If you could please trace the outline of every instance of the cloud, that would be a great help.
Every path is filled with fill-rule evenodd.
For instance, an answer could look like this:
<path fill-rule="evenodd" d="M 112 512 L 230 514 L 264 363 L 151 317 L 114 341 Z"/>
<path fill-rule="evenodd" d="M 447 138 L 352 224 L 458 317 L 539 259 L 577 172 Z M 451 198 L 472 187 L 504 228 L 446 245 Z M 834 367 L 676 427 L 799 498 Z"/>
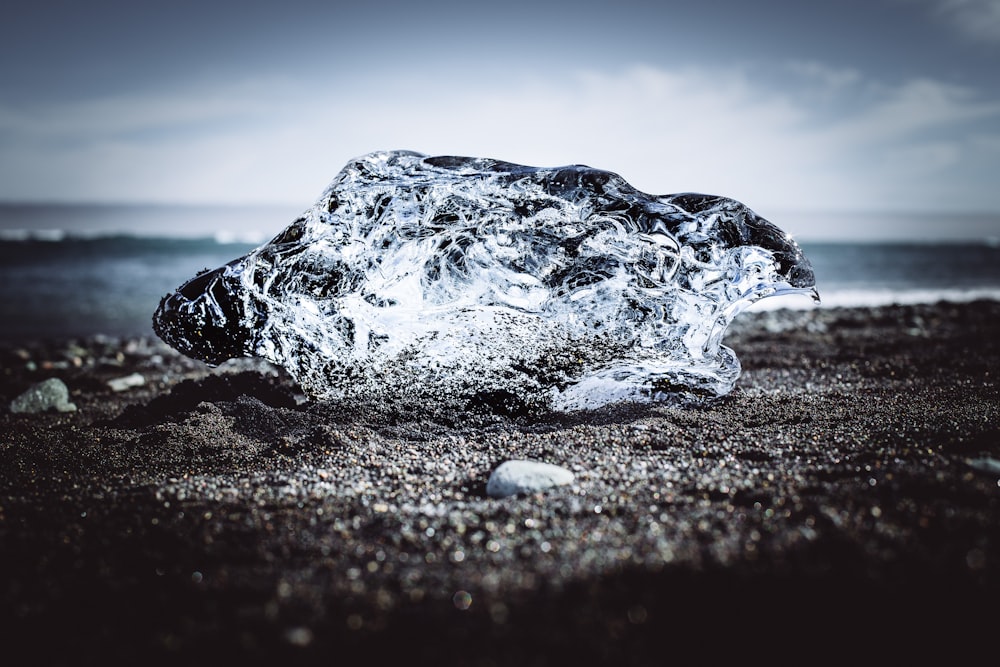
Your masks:
<path fill-rule="evenodd" d="M 981 137 L 996 137 L 1000 103 L 966 88 L 924 78 L 889 84 L 817 63 L 790 63 L 781 77 L 747 68 L 636 66 L 614 71 L 583 70 L 560 76 L 511 73 L 505 78 L 446 80 L 425 75 L 372 74 L 367 80 L 308 82 L 272 79 L 143 94 L 136 93 L 26 111 L 0 107 L 0 198 L 213 202 L 298 202 L 304 209 L 348 159 L 371 150 L 401 148 L 437 153 L 488 155 L 525 164 L 554 165 L 580 162 L 616 171 L 642 190 L 659 193 L 695 190 L 733 196 L 765 214 L 770 209 L 936 208 L 956 200 L 971 208 L 1000 210 L 1000 197 L 981 175 L 1000 172 L 1000 153 Z"/>
<path fill-rule="evenodd" d="M 115 137 L 161 135 L 174 131 L 190 131 L 219 124 L 229 125 L 272 114 L 293 90 L 281 81 L 258 82 L 219 85 L 210 85 L 181 89 L 168 89 L 117 94 L 74 101 L 64 101 L 30 108 L 0 107 L 0 135 L 14 133 L 21 137 L 57 142 Z"/>
<path fill-rule="evenodd" d="M 857 85 L 862 82 L 863 77 L 860 71 L 853 68 L 834 67 L 815 61 L 789 61 L 785 66 L 790 73 L 815 84 L 826 94 L 836 94 L 846 89 Z"/>
<path fill-rule="evenodd" d="M 919 2 L 927 6 L 932 15 L 941 17 L 967 36 L 976 40 L 995 43 L 1000 42 L 1000 0 L 909 0 Z"/>
<path fill-rule="evenodd" d="M 928 79 L 915 79 L 890 86 L 876 81 L 863 81 L 840 100 L 847 108 L 823 124 L 815 121 L 801 139 L 811 152 L 823 158 L 816 168 L 834 168 L 850 173 L 850 184 L 843 194 L 840 208 L 854 209 L 867 208 L 905 210 L 1000 210 L 1000 198 L 984 176 L 1000 169 L 1000 151 L 992 150 L 982 139 L 983 128 L 996 129 L 1000 113 L 1000 100 L 984 97 L 971 89 Z"/>

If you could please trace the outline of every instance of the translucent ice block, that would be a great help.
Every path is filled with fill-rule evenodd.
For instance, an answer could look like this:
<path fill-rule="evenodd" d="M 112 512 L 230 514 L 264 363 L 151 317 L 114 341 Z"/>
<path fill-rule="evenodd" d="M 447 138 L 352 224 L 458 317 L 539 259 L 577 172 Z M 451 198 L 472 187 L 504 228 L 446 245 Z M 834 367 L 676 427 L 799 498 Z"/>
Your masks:
<path fill-rule="evenodd" d="M 268 243 L 218 269 L 202 273 L 163 299 L 153 318 L 157 334 L 186 355 L 214 364 L 236 356 L 259 356 L 285 367 L 307 393 L 318 399 L 408 396 L 461 398 L 469 402 L 501 400 L 527 406 L 566 410 L 595 407 L 618 401 L 705 400 L 730 392 L 741 370 L 734 352 L 720 343 L 731 320 L 754 300 L 795 290 L 815 294 L 812 268 L 792 238 L 733 199 L 698 194 L 650 195 L 638 191 L 616 174 L 583 166 L 536 168 L 481 158 L 425 156 L 411 151 L 370 153 L 347 164 L 314 206 Z"/>

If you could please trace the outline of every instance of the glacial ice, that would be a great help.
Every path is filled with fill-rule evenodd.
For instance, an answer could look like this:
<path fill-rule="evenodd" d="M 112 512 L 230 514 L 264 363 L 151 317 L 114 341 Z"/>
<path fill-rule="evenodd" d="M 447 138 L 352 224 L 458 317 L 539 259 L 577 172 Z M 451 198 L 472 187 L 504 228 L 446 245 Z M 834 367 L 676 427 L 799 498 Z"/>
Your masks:
<path fill-rule="evenodd" d="M 286 368 L 306 393 L 318 399 L 417 397 L 431 401 L 441 397 L 561 410 L 591 408 L 618 401 L 704 401 L 730 392 L 741 369 L 734 352 L 720 343 L 733 317 L 759 298 L 791 292 L 815 293 L 812 267 L 792 238 L 733 199 L 699 194 L 645 195 L 616 174 L 579 165 L 539 169 L 484 158 L 432 157 L 409 151 L 375 152 L 350 161 L 311 208 L 268 243 L 218 269 L 199 274 L 162 300 L 153 318 L 156 334 L 186 355 L 214 364 L 239 356 L 259 356 Z"/>

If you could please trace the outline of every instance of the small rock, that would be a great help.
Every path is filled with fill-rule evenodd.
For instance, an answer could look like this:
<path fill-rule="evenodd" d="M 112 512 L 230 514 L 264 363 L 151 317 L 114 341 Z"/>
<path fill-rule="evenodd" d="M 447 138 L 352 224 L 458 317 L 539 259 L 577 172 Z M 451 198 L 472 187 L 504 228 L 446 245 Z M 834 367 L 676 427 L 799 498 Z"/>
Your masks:
<path fill-rule="evenodd" d="M 12 413 L 39 413 L 51 410 L 62 412 L 69 412 L 76 411 L 77 407 L 69 401 L 69 392 L 67 386 L 57 378 L 52 378 L 34 385 L 11 402 L 10 407 Z"/>
<path fill-rule="evenodd" d="M 967 461 L 968 465 L 977 470 L 991 474 L 995 474 L 1000 475 L 1000 460 L 989 457 L 985 457 L 981 458 L 973 459 Z"/>
<path fill-rule="evenodd" d="M 572 472 L 559 466 L 541 462 L 525 460 L 511 460 L 503 463 L 494 470 L 488 481 L 486 490 L 490 497 L 499 498 L 522 493 L 532 493 L 545 490 L 552 487 L 573 483 L 574 477 Z"/>
<path fill-rule="evenodd" d="M 145 380 L 144 376 L 138 373 L 133 373 L 124 377 L 114 378 L 107 381 L 107 385 L 115 392 L 121 392 L 131 388 L 141 386 L 145 384 Z"/>
<path fill-rule="evenodd" d="M 288 643 L 298 647 L 305 647 L 312 643 L 314 637 L 312 632 L 309 628 L 303 627 L 293 627 L 285 631 L 285 638 Z"/>

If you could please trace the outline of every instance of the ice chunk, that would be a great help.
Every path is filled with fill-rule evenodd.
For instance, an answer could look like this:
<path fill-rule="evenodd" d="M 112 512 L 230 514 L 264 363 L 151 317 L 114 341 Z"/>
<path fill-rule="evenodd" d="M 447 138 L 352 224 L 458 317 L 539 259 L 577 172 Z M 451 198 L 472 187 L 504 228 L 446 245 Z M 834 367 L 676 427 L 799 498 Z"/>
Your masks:
<path fill-rule="evenodd" d="M 741 369 L 737 357 L 720 342 L 731 320 L 759 298 L 791 291 L 815 292 L 812 268 L 792 238 L 733 199 L 698 194 L 650 195 L 637 191 L 618 175 L 584 166 L 537 168 L 480 158 L 427 156 L 409 151 L 369 153 L 349 163 L 308 211 L 268 243 L 218 269 L 200 274 L 163 299 L 153 318 L 156 333 L 181 352 L 214 365 L 237 356 L 259 356 L 285 367 L 308 394 L 319 399 L 408 394 L 432 398 L 445 396 L 564 410 L 595 407 L 615 401 L 700 400 L 724 395 L 732 389 Z"/>

